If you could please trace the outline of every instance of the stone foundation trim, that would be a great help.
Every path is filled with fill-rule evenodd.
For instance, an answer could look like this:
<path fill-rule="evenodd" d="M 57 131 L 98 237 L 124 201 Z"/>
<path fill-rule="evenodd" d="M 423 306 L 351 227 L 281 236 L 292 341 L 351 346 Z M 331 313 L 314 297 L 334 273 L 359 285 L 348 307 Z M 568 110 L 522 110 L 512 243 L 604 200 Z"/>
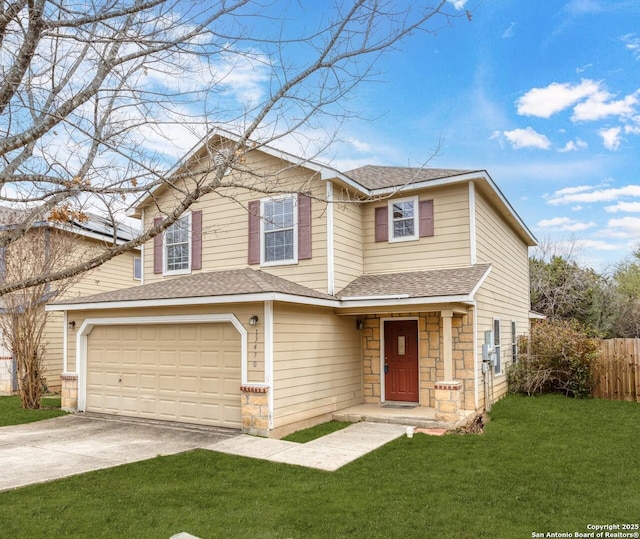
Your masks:
<path fill-rule="evenodd" d="M 270 412 L 268 390 L 269 392 L 269 386 L 253 385 L 244 385 L 240 387 L 242 392 L 241 401 L 241 420 L 242 432 L 248 434 L 267 437 L 269 436 Z"/>
<path fill-rule="evenodd" d="M 61 409 L 69 412 L 73 412 L 77 411 L 78 405 L 78 373 L 62 373 L 61 376 L 62 383 L 61 392 Z"/>
<path fill-rule="evenodd" d="M 266 386 L 258 386 L 244 385 L 240 387 L 240 389 L 243 393 L 267 393 L 270 387 Z"/>

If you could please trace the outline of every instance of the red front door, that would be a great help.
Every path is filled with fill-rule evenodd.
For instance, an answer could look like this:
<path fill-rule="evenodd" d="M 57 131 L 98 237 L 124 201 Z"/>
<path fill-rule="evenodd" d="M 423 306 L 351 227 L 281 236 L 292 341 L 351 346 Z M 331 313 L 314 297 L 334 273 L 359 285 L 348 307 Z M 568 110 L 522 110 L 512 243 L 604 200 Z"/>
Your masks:
<path fill-rule="evenodd" d="M 385 355 L 385 400 L 392 401 L 419 402 L 418 365 L 418 326 L 416 320 L 402 320 L 400 321 L 385 321 L 384 325 Z"/>

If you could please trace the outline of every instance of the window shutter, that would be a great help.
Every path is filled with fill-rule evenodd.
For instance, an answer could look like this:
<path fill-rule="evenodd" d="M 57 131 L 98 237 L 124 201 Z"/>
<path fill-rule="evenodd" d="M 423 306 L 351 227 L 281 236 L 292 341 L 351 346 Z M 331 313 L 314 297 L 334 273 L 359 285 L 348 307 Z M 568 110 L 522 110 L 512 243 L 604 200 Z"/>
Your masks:
<path fill-rule="evenodd" d="M 419 201 L 419 237 L 429 237 L 434 235 L 434 223 L 433 200 Z"/>
<path fill-rule="evenodd" d="M 312 259 L 311 217 L 311 198 L 306 195 L 298 195 L 298 260 Z"/>
<path fill-rule="evenodd" d="M 260 264 L 260 200 L 255 200 L 248 203 L 248 264 Z"/>
<path fill-rule="evenodd" d="M 192 233 L 191 242 L 192 240 L 191 267 L 192 270 L 200 270 L 202 267 L 202 210 L 192 211 L 191 218 L 191 235 Z"/>
<path fill-rule="evenodd" d="M 388 241 L 388 210 L 387 206 L 375 208 L 375 242 L 381 242 Z"/>
<path fill-rule="evenodd" d="M 160 233 L 155 236 L 153 240 L 154 252 L 154 274 L 162 273 L 163 269 L 163 233 Z M 154 227 L 158 225 L 163 221 L 163 217 L 155 217 L 153 223 Z"/>

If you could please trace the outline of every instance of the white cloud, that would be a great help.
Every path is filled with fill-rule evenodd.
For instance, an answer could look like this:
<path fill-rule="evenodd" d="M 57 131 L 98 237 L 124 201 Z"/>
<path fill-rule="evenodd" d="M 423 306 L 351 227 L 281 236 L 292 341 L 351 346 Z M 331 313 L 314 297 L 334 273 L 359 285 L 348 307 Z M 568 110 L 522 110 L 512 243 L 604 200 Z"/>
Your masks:
<path fill-rule="evenodd" d="M 559 83 L 555 82 L 543 88 L 534 88 L 530 90 L 518 99 L 516 103 L 518 114 L 522 115 L 546 118 L 571 106 L 583 99 L 592 95 L 600 91 L 600 84 L 588 79 L 584 79 L 577 85 L 572 85 L 568 83 Z"/>
<path fill-rule="evenodd" d="M 506 39 L 509 38 L 513 37 L 515 34 L 515 28 L 517 23 L 513 22 L 511 22 L 511 23 L 507 29 L 502 33 L 501 37 Z"/>
<path fill-rule="evenodd" d="M 525 129 L 515 129 L 511 131 L 504 131 L 503 133 L 510 142 L 514 149 L 530 148 L 549 149 L 551 144 L 547 137 L 537 132 L 532 127 L 528 127 Z"/>
<path fill-rule="evenodd" d="M 565 7 L 566 11 L 574 15 L 595 14 L 601 12 L 603 9 L 601 3 L 596 0 L 571 0 Z"/>
<path fill-rule="evenodd" d="M 612 219 L 607 222 L 607 228 L 602 233 L 611 237 L 620 238 L 633 238 L 637 239 L 640 235 L 640 218 L 636 217 L 625 217 L 618 219 Z"/>
<path fill-rule="evenodd" d="M 568 217 L 555 217 L 557 218 L 545 219 L 538 222 L 537 226 L 541 228 L 552 228 L 557 231 L 564 231 L 575 232 L 584 231 L 597 225 L 593 222 L 586 223 L 575 220 Z"/>
<path fill-rule="evenodd" d="M 608 149 L 614 151 L 618 150 L 621 142 L 621 127 L 613 127 L 599 130 L 598 134 L 602 137 L 604 146 Z"/>
<path fill-rule="evenodd" d="M 571 119 L 574 121 L 589 121 L 600 120 L 612 116 L 631 116 L 635 111 L 635 106 L 638 102 L 638 91 L 626 96 L 622 99 L 615 101 L 610 101 L 613 95 L 605 91 L 598 91 L 593 94 L 585 101 L 576 105 Z"/>
<path fill-rule="evenodd" d="M 613 244 L 607 241 L 599 240 L 581 240 L 579 239 L 571 243 L 571 246 L 575 249 L 582 251 L 598 250 L 611 251 L 619 250 L 621 247 L 618 245 Z"/>
<path fill-rule="evenodd" d="M 550 205 L 555 205 L 577 203 L 590 203 L 609 202 L 616 201 L 623 197 L 640 197 L 640 185 L 630 185 L 619 188 L 597 189 L 594 186 L 593 190 L 582 189 L 582 186 L 578 188 L 567 188 L 556 191 L 547 201 Z"/>
<path fill-rule="evenodd" d="M 573 151 L 577 151 L 580 149 L 584 149 L 588 147 L 587 143 L 578 138 L 574 141 L 572 140 L 567 142 L 564 147 L 558 150 L 558 151 L 563 153 Z"/>
<path fill-rule="evenodd" d="M 468 0 L 448 0 L 448 2 L 452 4 L 455 9 L 460 10 L 464 8 Z"/>
<path fill-rule="evenodd" d="M 555 196 L 559 196 L 572 194 L 584 192 L 593 190 L 595 186 L 583 185 L 581 186 L 567 187 L 556 191 L 554 194 Z"/>
<path fill-rule="evenodd" d="M 588 69 L 589 69 L 594 66 L 593 65 L 592 62 L 581 67 L 577 67 L 576 69 L 576 73 L 578 74 L 582 73 Z"/>
<path fill-rule="evenodd" d="M 357 151 L 365 153 L 369 153 L 373 150 L 371 144 L 353 137 L 349 137 L 351 138 L 347 138 L 346 142 L 353 146 Z"/>
<path fill-rule="evenodd" d="M 579 211 L 583 209 L 583 206 L 579 205 L 576 205 L 571 208 L 572 211 Z"/>
<path fill-rule="evenodd" d="M 604 207 L 604 210 L 609 213 L 625 212 L 634 213 L 640 213 L 640 202 L 628 202 L 622 201 L 613 205 Z"/>
<path fill-rule="evenodd" d="M 640 60 L 640 37 L 638 37 L 634 34 L 627 34 L 619 38 L 624 42 L 626 47 L 632 54 L 637 60 Z"/>

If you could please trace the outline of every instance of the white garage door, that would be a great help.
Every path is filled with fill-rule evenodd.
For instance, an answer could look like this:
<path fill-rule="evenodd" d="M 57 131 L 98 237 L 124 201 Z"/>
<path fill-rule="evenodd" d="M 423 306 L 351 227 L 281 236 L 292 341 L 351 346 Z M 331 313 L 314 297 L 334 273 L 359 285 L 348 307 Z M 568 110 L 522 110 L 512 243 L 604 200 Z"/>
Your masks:
<path fill-rule="evenodd" d="M 87 377 L 87 411 L 239 428 L 241 421 L 240 403 L 241 365 L 240 335 L 230 323 L 178 324 L 95 326 L 88 336 Z"/>

